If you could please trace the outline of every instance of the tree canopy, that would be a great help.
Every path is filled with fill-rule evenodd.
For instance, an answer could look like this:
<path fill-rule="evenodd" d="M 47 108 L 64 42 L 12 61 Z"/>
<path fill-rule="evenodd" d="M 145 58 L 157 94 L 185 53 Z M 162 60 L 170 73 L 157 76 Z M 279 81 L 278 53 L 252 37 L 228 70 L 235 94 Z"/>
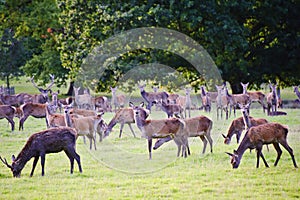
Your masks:
<path fill-rule="evenodd" d="M 104 0 L 98 1 L 87 1 L 76 0 L 34 1 L 1 1 L 1 18 L 4 23 L 0 27 L 2 31 L 6 28 L 10 28 L 15 31 L 17 37 L 27 37 L 30 41 L 30 51 L 32 55 L 23 68 L 24 72 L 28 75 L 35 74 L 38 79 L 48 79 L 48 73 L 53 73 L 62 84 L 69 78 L 75 80 L 84 60 L 95 47 L 100 46 L 107 39 L 118 34 L 135 28 L 150 27 L 159 27 L 177 31 L 188 36 L 197 42 L 207 51 L 214 61 L 220 72 L 223 80 L 228 81 L 235 93 L 241 91 L 240 82 L 250 82 L 251 87 L 259 87 L 262 83 L 278 81 L 282 87 L 300 84 L 300 28 L 297 24 L 300 20 L 299 12 L 300 8 L 299 1 L 291 0 L 281 0 L 267 1 L 257 0 L 243 1 L 212 0 L 199 2 L 190 0 L 150 1 L 133 0 L 120 2 Z M 192 65 L 183 58 L 167 50 L 144 48 L 127 52 L 118 57 L 108 59 L 109 64 L 98 83 L 97 90 L 102 91 L 109 91 L 109 86 L 114 85 L 127 73 L 136 66 L 145 66 L 151 63 L 157 63 L 168 66 L 174 69 L 194 87 L 198 88 L 200 84 L 204 84 L 203 78 Z M 150 77 L 153 82 L 164 85 L 164 79 L 157 77 Z M 146 66 L 144 74 L 151 74 Z"/>

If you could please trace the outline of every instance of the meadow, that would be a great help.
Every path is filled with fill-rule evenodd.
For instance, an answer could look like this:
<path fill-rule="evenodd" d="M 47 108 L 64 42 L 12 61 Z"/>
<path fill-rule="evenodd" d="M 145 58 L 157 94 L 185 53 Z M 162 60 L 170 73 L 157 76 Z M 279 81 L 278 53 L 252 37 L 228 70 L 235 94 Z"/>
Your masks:
<path fill-rule="evenodd" d="M 41 167 L 39 161 L 33 177 L 29 177 L 33 159 L 29 161 L 23 170 L 20 178 L 13 178 L 9 169 L 0 163 L 0 199 L 296 199 L 300 198 L 300 176 L 299 169 L 294 168 L 291 158 L 287 151 L 282 147 L 283 153 L 277 167 L 272 166 L 276 158 L 276 152 L 273 146 L 269 144 L 269 152 L 265 146 L 262 151 L 271 168 L 265 168 L 264 163 L 260 161 L 260 168 L 256 169 L 256 151 L 246 151 L 238 169 L 232 169 L 229 156 L 224 152 L 231 152 L 238 147 L 234 136 L 230 145 L 224 145 L 222 134 L 226 134 L 230 123 L 236 117 L 232 116 L 227 120 L 217 120 L 214 105 L 212 112 L 208 114 L 198 110 L 192 111 L 192 116 L 203 115 L 210 117 L 213 121 L 212 137 L 214 141 L 213 148 L 213 153 L 209 153 L 209 145 L 205 154 L 201 154 L 203 145 L 199 138 L 189 138 L 191 154 L 188 158 L 176 157 L 177 148 L 173 140 L 153 152 L 152 160 L 148 160 L 147 140 L 140 138 L 141 134 L 135 125 L 133 126 L 137 136 L 135 139 L 126 124 L 122 135 L 119 139 L 119 125 L 115 126 L 109 136 L 101 142 L 97 142 L 97 150 L 90 150 L 88 142 L 84 144 L 82 138 L 77 138 L 77 152 L 81 157 L 83 173 L 79 173 L 77 164 L 75 162 L 74 173 L 70 174 L 70 166 L 68 158 L 63 152 L 46 155 L 45 176 L 41 176 Z M 25 123 L 24 130 L 11 132 L 8 124 L 5 119 L 0 120 L 0 155 L 10 160 L 12 154 L 18 155 L 30 134 L 46 129 L 45 120 L 29 117 Z M 288 143 L 293 148 L 298 167 L 300 162 L 300 109 L 281 109 L 289 114 L 285 116 L 268 117 L 261 109 L 251 109 L 251 117 L 263 117 L 270 121 L 284 124 L 289 126 Z M 154 109 L 150 116 L 151 119 L 166 118 L 165 113 Z M 104 119 L 108 123 L 114 114 L 105 112 Z M 17 128 L 19 119 L 15 118 Z M 237 110 L 237 117 L 242 115 Z"/>

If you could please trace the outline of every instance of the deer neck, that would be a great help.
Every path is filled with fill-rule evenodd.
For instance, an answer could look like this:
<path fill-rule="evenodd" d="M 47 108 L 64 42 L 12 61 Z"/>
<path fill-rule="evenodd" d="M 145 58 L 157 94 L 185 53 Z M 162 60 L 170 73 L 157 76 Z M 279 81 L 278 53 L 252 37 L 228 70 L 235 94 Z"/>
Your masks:
<path fill-rule="evenodd" d="M 248 114 L 246 112 L 248 111 L 244 111 L 243 113 L 242 111 L 243 119 L 245 127 L 246 130 L 251 129 L 249 128 L 253 125 L 251 125 L 251 121 Z"/>
<path fill-rule="evenodd" d="M 236 151 L 236 152 L 240 159 L 241 159 L 244 153 L 248 148 L 253 149 L 253 146 L 251 144 L 250 139 L 247 134 L 248 134 L 248 131 L 247 131 L 245 136 L 244 137 L 237 150 Z"/>
<path fill-rule="evenodd" d="M 64 115 L 65 123 L 67 127 L 71 127 L 71 129 L 73 125 L 72 122 L 70 115 L 68 112 L 65 112 Z"/>

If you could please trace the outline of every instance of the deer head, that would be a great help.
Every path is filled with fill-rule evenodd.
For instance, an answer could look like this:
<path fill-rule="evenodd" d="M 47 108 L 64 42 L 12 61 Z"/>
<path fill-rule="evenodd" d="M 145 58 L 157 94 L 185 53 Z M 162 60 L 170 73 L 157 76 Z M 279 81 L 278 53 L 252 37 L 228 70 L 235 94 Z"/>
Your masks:
<path fill-rule="evenodd" d="M 53 85 L 54 85 L 54 80 L 55 76 L 50 74 L 51 80 L 51 82 L 47 88 L 45 89 L 42 88 L 37 86 L 37 85 L 34 81 L 34 76 L 29 80 L 32 82 L 33 86 L 37 88 L 41 93 L 44 97 L 48 97 L 48 93 Z"/>
<path fill-rule="evenodd" d="M 6 159 L 5 158 L 3 159 L 0 155 L 0 159 L 3 163 L 5 165 L 10 169 L 11 169 L 12 172 L 14 177 L 18 177 L 16 178 L 20 177 L 22 168 L 21 169 L 20 165 L 19 165 L 14 161 L 16 160 L 14 154 L 12 157 L 12 165 L 9 165 Z"/>

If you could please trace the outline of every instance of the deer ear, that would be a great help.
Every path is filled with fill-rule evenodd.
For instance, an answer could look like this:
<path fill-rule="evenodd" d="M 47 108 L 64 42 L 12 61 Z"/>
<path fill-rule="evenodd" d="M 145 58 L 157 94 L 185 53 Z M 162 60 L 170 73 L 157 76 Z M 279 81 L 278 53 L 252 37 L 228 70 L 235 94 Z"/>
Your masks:
<path fill-rule="evenodd" d="M 16 156 L 12 155 L 12 162 L 14 162 L 16 158 L 14 157 Z"/>
<path fill-rule="evenodd" d="M 129 102 L 129 106 L 132 107 L 134 107 L 134 104 L 131 102 Z"/>
<path fill-rule="evenodd" d="M 239 153 L 235 150 L 234 149 L 234 154 L 238 154 Z"/>
<path fill-rule="evenodd" d="M 144 102 L 141 102 L 140 105 L 140 107 L 143 107 L 144 106 Z"/>
<path fill-rule="evenodd" d="M 223 134 L 221 135 L 225 138 L 228 138 Z"/>

